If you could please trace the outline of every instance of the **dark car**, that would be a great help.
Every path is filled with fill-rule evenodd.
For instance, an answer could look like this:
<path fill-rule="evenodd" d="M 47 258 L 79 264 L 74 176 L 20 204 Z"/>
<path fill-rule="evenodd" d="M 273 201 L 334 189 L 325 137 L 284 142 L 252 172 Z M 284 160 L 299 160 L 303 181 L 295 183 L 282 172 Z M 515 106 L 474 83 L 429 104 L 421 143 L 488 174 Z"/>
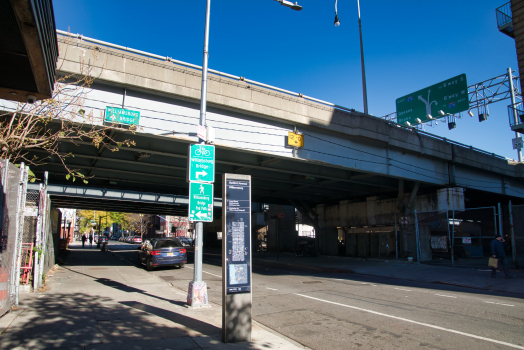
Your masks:
<path fill-rule="evenodd" d="M 158 238 L 156 239 L 144 240 L 143 245 L 137 249 L 139 249 L 138 256 L 138 261 L 140 265 L 144 264 L 149 272 L 155 267 L 168 266 L 177 266 L 182 269 L 187 261 L 186 250 L 178 238 Z"/>
<path fill-rule="evenodd" d="M 98 243 L 102 244 L 103 243 L 108 243 L 108 239 L 107 236 L 100 236 L 98 240 Z"/>

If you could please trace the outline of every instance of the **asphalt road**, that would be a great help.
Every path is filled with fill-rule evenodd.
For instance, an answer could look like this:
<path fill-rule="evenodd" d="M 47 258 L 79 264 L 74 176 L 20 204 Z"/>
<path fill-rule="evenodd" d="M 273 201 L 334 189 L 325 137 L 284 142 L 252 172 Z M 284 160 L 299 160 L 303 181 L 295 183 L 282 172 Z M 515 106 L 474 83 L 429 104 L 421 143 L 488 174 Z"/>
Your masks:
<path fill-rule="evenodd" d="M 524 349 L 524 300 L 511 295 L 464 288 L 344 273 L 332 273 L 287 267 L 282 268 L 257 262 L 253 266 L 253 316 L 254 320 L 312 349 L 417 349 L 422 348 L 445 349 Z M 210 302 L 221 304 L 221 276 L 220 257 L 204 255 L 203 278 L 208 285 Z M 191 259 L 185 268 L 161 268 L 150 272 L 182 290 L 187 290 L 189 281 L 193 279 L 193 267 Z M 137 249 L 133 245 L 111 242 L 112 248 Z M 135 263 L 134 252 L 125 250 L 121 253 Z"/>

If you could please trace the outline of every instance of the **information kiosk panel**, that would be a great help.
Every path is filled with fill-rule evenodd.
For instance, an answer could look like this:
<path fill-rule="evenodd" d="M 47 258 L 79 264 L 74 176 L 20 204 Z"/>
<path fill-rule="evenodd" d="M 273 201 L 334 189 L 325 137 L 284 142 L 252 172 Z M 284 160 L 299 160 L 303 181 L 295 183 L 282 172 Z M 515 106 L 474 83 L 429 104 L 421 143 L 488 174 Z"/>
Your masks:
<path fill-rule="evenodd" d="M 250 221 L 251 217 L 250 192 L 250 180 L 226 179 L 226 196 L 225 207 L 226 230 L 225 234 L 226 254 L 226 277 L 227 286 L 226 290 L 227 294 L 236 293 L 250 292 L 251 278 L 251 259 L 250 242 L 251 238 Z"/>

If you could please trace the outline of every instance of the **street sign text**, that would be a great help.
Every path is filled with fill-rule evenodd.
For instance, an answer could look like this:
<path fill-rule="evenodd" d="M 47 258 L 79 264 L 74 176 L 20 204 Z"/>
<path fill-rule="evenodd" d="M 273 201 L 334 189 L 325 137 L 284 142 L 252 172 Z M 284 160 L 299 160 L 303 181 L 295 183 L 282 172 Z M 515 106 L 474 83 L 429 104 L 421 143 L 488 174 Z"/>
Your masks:
<path fill-rule="evenodd" d="M 193 144 L 189 146 L 188 166 L 187 181 L 210 182 L 214 182 L 215 176 L 214 166 L 215 162 L 215 147 L 211 145 L 199 144 Z"/>
<path fill-rule="evenodd" d="M 431 86 L 401 97 L 396 100 L 397 123 L 402 124 L 408 122 L 413 125 L 418 123 L 417 118 L 424 122 L 429 121 L 428 114 L 435 118 L 440 118 L 439 111 L 442 111 L 447 114 L 456 114 L 469 109 L 469 103 L 467 81 L 465 73 Z"/>

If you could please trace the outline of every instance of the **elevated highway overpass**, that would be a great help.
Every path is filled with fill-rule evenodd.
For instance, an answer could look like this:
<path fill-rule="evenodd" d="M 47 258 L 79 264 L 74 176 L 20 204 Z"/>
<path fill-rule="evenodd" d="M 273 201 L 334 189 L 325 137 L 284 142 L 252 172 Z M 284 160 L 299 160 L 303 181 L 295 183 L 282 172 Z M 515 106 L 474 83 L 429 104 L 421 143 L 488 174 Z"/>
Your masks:
<path fill-rule="evenodd" d="M 221 175 L 225 173 L 251 174 L 253 181 L 253 201 L 264 203 L 294 205 L 314 218 L 317 208 L 367 202 L 404 198 L 411 200 L 410 208 L 438 209 L 433 196 L 442 188 L 461 188 L 465 190 L 465 207 L 492 205 L 501 202 L 524 200 L 524 165 L 496 155 L 323 101 L 219 72 L 212 72 L 208 78 L 208 104 L 207 123 L 216 130 L 216 171 L 215 196 L 221 197 Z M 201 73 L 197 66 L 91 39 L 70 37 L 59 35 L 60 56 L 57 70 L 61 75 L 80 74 L 87 65 L 95 82 L 86 90 L 85 113 L 99 115 L 109 106 L 141 111 L 138 132 L 120 130 L 113 135 L 116 140 L 133 139 L 137 146 L 120 148 L 118 152 L 93 147 L 90 142 L 61 143 L 60 152 L 76 154 L 74 158 L 67 158 L 68 165 L 92 177 L 86 187 L 187 196 L 186 170 L 188 145 L 198 141 L 196 134 L 199 118 Z M 38 174 L 49 171 L 49 184 L 57 185 L 70 184 L 65 177 L 66 173 L 58 159 L 52 159 L 46 164 L 32 169 Z M 286 145 L 287 133 L 296 129 L 304 135 L 304 147 L 295 151 Z M 387 209 L 392 212 L 403 209 L 395 205 Z M 417 198 L 424 197 L 426 202 L 417 204 Z M 341 225 L 335 220 L 332 225 Z"/>

